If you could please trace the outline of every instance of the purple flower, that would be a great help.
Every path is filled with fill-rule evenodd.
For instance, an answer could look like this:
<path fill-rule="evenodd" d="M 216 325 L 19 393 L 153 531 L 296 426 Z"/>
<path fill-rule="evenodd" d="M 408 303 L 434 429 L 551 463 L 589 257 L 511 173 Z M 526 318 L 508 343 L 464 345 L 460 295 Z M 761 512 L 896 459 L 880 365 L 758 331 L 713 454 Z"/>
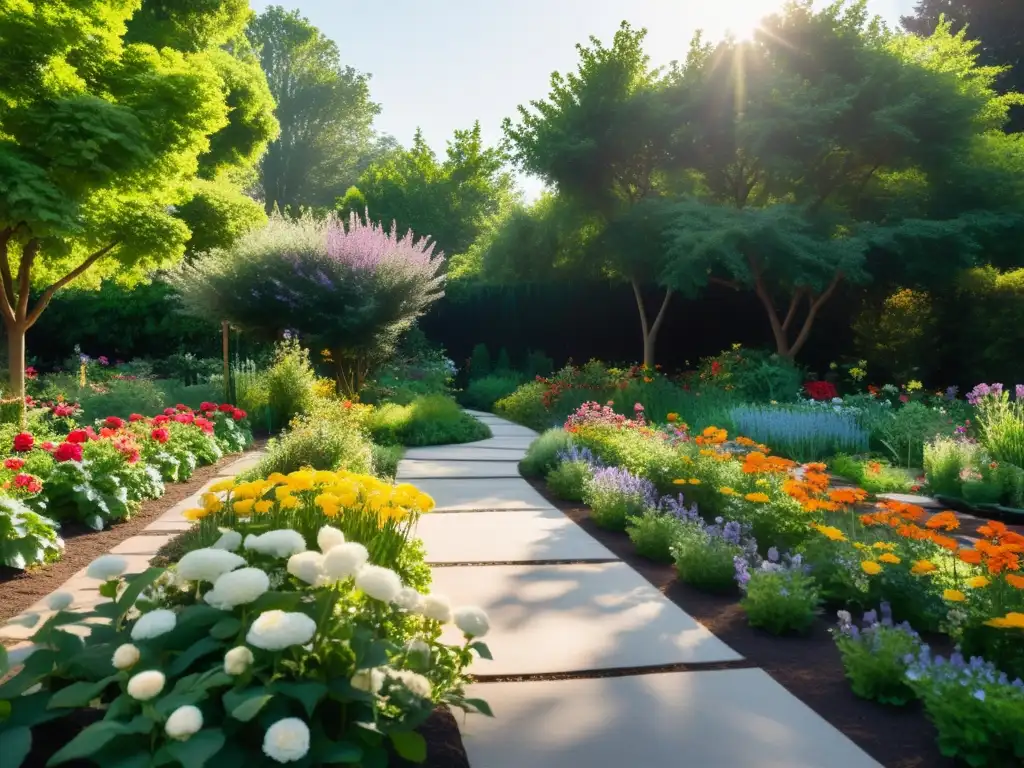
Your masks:
<path fill-rule="evenodd" d="M 986 383 L 978 383 L 966 396 L 967 401 L 972 405 L 977 405 L 984 398 L 988 396 L 992 393 L 992 389 Z"/>
<path fill-rule="evenodd" d="M 604 467 L 595 470 L 591 483 L 593 487 L 599 491 L 612 491 L 630 497 L 633 502 L 639 506 L 650 508 L 656 508 L 658 504 L 658 495 L 654 484 L 649 480 L 635 476 L 625 469 L 618 467 Z"/>
<path fill-rule="evenodd" d="M 775 563 L 779 562 L 779 553 L 777 547 L 770 547 L 767 553 L 767 559 L 772 562 Z"/>
<path fill-rule="evenodd" d="M 327 231 L 327 252 L 331 258 L 356 270 L 374 273 L 383 268 L 396 268 L 402 272 L 410 271 L 417 272 L 425 270 L 434 275 L 443 260 L 443 255 L 434 253 L 434 244 L 427 238 L 415 239 L 411 229 L 402 237 L 397 236 L 397 225 L 393 222 L 389 232 L 375 222 L 365 223 L 354 212 L 350 215 L 347 227 L 337 221 L 331 222 Z"/>
<path fill-rule="evenodd" d="M 953 401 L 957 398 L 959 390 L 958 386 L 953 385 L 946 388 L 944 396 L 946 400 Z"/>
<path fill-rule="evenodd" d="M 1015 400 L 1020 401 L 1024 401 L 1024 384 L 1016 384 L 1015 387 Z"/>

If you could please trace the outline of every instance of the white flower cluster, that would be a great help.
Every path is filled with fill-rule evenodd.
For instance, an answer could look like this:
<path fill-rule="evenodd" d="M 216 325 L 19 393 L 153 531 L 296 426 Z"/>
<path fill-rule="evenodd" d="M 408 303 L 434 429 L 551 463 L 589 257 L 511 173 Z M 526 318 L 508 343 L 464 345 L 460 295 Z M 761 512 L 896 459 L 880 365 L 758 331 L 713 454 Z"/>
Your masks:
<path fill-rule="evenodd" d="M 316 622 L 304 613 L 278 610 L 270 610 L 262 613 L 249 628 L 246 639 L 249 644 L 265 650 L 276 651 L 295 645 L 305 645 L 311 640 L 317 629 Z"/>
<path fill-rule="evenodd" d="M 214 583 L 214 587 L 204 597 L 205 601 L 212 606 L 224 610 L 230 610 L 239 605 L 251 603 L 270 589 L 270 579 L 266 572 L 258 568 L 248 567 L 221 575 Z"/>
<path fill-rule="evenodd" d="M 177 564 L 177 573 L 179 578 L 185 581 L 203 581 L 213 583 L 221 576 L 246 564 L 245 558 L 225 549 L 215 548 L 204 548 L 191 551 L 184 555 Z"/>
<path fill-rule="evenodd" d="M 245 538 L 244 543 L 245 548 L 265 555 L 281 558 L 286 558 L 305 550 L 305 541 L 301 534 L 291 529 L 279 529 L 266 532 L 257 536 L 251 534 Z"/>
<path fill-rule="evenodd" d="M 293 717 L 280 720 L 271 725 L 265 733 L 263 745 L 263 752 L 271 759 L 280 763 L 296 762 L 305 757 L 309 750 L 310 744 L 310 732 L 308 727 L 302 720 Z"/>

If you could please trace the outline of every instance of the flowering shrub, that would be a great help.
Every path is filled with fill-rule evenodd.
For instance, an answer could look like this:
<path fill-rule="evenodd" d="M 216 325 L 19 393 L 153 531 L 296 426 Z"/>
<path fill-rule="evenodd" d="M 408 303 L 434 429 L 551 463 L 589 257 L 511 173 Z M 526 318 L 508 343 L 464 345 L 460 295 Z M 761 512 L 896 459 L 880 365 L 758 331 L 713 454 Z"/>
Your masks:
<path fill-rule="evenodd" d="M 816 401 L 831 401 L 838 396 L 838 392 L 834 384 L 828 381 L 808 381 L 802 386 L 810 398 Z"/>
<path fill-rule="evenodd" d="M 629 419 L 622 415 L 616 413 L 610 403 L 602 406 L 592 400 L 584 403 L 567 418 L 564 427 L 566 432 L 573 433 L 584 427 L 612 427 L 622 429 L 631 429 L 645 426 L 644 408 L 639 402 L 634 405 L 634 419 Z"/>
<path fill-rule="evenodd" d="M 519 466 L 520 471 L 526 476 L 546 476 L 559 462 L 563 453 L 575 445 L 572 436 L 560 428 L 552 428 L 544 432 L 531 443 Z"/>
<path fill-rule="evenodd" d="M 88 575 L 105 580 L 100 592 L 107 599 L 88 613 L 70 614 L 68 600 L 58 600 L 58 612 L 37 629 L 32 639 L 38 646 L 21 671 L 0 687 L 7 718 L 0 725 L 6 743 L 30 744 L 29 731 L 45 722 L 68 717 L 76 733 L 50 759 L 49 764 L 85 759 L 104 764 L 114 755 L 133 764 L 169 762 L 192 765 L 228 758 L 255 765 L 274 763 L 388 765 L 384 739 L 403 758 L 420 763 L 426 756 L 425 740 L 416 730 L 439 703 L 490 715 L 485 701 L 464 698 L 465 670 L 475 654 L 490 658 L 480 639 L 489 631 L 486 613 L 472 606 L 453 608 L 442 595 L 423 594 L 403 584 L 397 572 L 373 563 L 367 548 L 327 526 L 316 533 L 317 549 L 307 549 L 302 534 L 286 528 L 243 537 L 241 531 L 225 530 L 216 547 L 191 551 L 170 572 L 154 567 L 135 577 L 120 578 L 128 563 L 121 557 L 107 556 L 92 563 Z M 448 646 L 436 640 L 442 626 L 451 622 L 462 632 L 464 643 Z M 79 619 L 103 619 L 84 640 L 64 628 Z M 407 642 L 393 627 L 411 623 L 423 631 Z"/>
<path fill-rule="evenodd" d="M 820 591 L 814 579 L 809 575 L 800 555 L 782 558 L 773 546 L 768 551 L 768 557 L 763 560 L 754 552 L 734 558 L 735 575 L 737 583 L 744 594 L 739 606 L 746 612 L 750 626 L 762 628 L 774 634 L 780 635 L 792 632 L 807 633 L 820 612 Z"/>
<path fill-rule="evenodd" d="M 630 518 L 641 514 L 646 509 L 654 507 L 658 504 L 657 490 L 649 480 L 642 479 L 619 467 L 597 468 L 583 486 L 583 499 L 591 509 L 591 515 L 596 523 L 602 527 L 614 530 L 624 530 Z"/>
<path fill-rule="evenodd" d="M 813 461 L 839 453 L 865 453 L 869 446 L 869 433 L 860 425 L 856 414 L 843 410 L 841 406 L 827 407 L 817 406 L 744 406 L 732 409 L 731 416 L 738 430 L 758 442 L 768 444 L 777 452 L 800 461 Z"/>
<path fill-rule="evenodd" d="M 967 400 L 976 407 L 978 433 L 981 441 L 994 460 L 1008 462 L 1018 467 L 1024 468 L 1024 385 L 1019 384 L 1014 387 L 1014 398 L 1011 403 L 1009 392 L 1004 390 L 1001 384 L 978 384 L 967 396 Z"/>
<path fill-rule="evenodd" d="M 669 563 L 673 560 L 672 547 L 683 526 L 684 521 L 692 522 L 699 519 L 696 505 L 686 506 L 683 495 L 679 493 L 678 497 L 666 496 L 659 503 L 657 509 L 647 509 L 641 515 L 630 519 L 626 531 L 639 554 L 653 561 Z"/>
<path fill-rule="evenodd" d="M 708 592 L 729 592 L 735 590 L 735 558 L 756 553 L 757 543 L 746 535 L 740 523 L 733 521 L 727 522 L 719 516 L 713 525 L 706 525 L 702 519 L 691 520 L 684 523 L 671 549 L 677 572 L 681 581 Z"/>
<path fill-rule="evenodd" d="M 1024 729 L 1024 683 L 1019 677 L 1012 680 L 992 664 L 978 657 L 973 657 L 968 661 L 957 651 L 948 660 L 940 656 L 933 656 L 926 644 L 909 663 L 905 678 L 923 704 L 929 718 L 937 728 L 939 748 L 945 756 L 958 758 L 971 766 L 1019 766 L 1024 758 L 1024 742 L 1020 739 Z"/>
<path fill-rule="evenodd" d="M 847 677 L 855 694 L 863 698 L 894 705 L 903 705 L 914 699 L 914 693 L 904 677 L 909 661 L 916 657 L 921 645 L 921 640 L 908 623 L 894 624 L 889 604 L 882 602 L 881 607 L 881 620 L 875 610 L 866 612 L 863 617 L 863 628 L 858 628 L 852 621 L 850 612 L 838 611 L 839 625 L 831 631 L 842 659 Z"/>
<path fill-rule="evenodd" d="M 30 509 L 18 499 L 0 497 L 0 564 L 14 569 L 24 569 L 30 565 L 56 560 L 64 549 L 64 543 L 58 534 L 56 522 Z"/>
<path fill-rule="evenodd" d="M 546 481 L 550 489 L 558 498 L 568 501 L 579 502 L 583 500 L 584 488 L 591 477 L 595 466 L 585 460 L 563 460 L 547 474 Z"/>

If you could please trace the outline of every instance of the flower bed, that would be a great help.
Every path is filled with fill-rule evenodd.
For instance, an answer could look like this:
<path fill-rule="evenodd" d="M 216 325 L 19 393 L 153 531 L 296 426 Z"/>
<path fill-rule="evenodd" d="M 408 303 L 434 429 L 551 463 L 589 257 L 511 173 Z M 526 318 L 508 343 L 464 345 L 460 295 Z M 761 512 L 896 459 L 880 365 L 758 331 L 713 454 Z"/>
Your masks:
<path fill-rule="evenodd" d="M 33 414 L 31 430 L 14 433 L 0 472 L 0 565 L 20 569 L 59 558 L 64 544 L 57 531 L 62 523 L 98 531 L 135 513 L 142 501 L 162 496 L 165 482 L 187 481 L 197 466 L 211 464 L 227 453 L 241 452 L 251 441 L 245 412 L 228 404 L 204 403 L 197 412 L 182 404 L 151 418 L 134 413 L 126 420 L 112 415 L 92 425 L 80 426 L 74 421 L 79 412 L 76 405 L 60 402 L 44 404 Z"/>
<path fill-rule="evenodd" d="M 0 739 L 11 751 L 4 755 L 11 768 L 47 752 L 50 766 L 80 759 L 103 765 L 115 760 L 141 764 L 178 763 L 191 766 L 219 762 L 388 765 L 390 753 L 416 763 L 426 758 L 426 743 L 418 730 L 439 704 L 490 714 L 485 702 L 464 697 L 465 670 L 475 654 L 490 657 L 480 638 L 488 632 L 488 616 L 475 606 L 452 607 L 445 597 L 427 593 L 428 573 L 408 533 L 417 516 L 434 506 L 430 498 L 411 485 L 390 486 L 370 476 L 304 470 L 243 483 L 225 481 L 207 495 L 192 516 L 202 521 L 188 551 L 170 568 L 151 568 L 139 575 L 123 577 L 126 560 L 113 555 L 91 564 L 88 575 L 105 581 L 99 592 L 106 600 L 87 613 L 70 613 L 70 596 L 55 595 L 51 605 L 57 612 L 37 629 L 31 640 L 38 646 L 0 690 L 0 701 L 9 715 L 0 721 Z M 71 737 L 53 754 L 51 745 L 33 743 L 32 733 L 54 719 L 66 720 Z M 465 638 L 458 646 L 439 642 L 441 629 L 453 622 Z M 84 640 L 69 631 L 69 624 L 101 618 Z M 0 655 L 0 678 L 6 671 L 6 660 Z"/>

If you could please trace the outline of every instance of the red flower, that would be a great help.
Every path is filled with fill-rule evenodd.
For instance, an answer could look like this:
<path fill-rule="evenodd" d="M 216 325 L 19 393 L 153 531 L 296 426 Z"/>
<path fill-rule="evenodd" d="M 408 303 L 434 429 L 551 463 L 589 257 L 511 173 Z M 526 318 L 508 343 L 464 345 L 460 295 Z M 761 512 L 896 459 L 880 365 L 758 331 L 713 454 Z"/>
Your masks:
<path fill-rule="evenodd" d="M 25 377 L 30 380 L 37 378 L 38 374 L 37 370 L 33 366 L 29 366 L 25 368 Z"/>
<path fill-rule="evenodd" d="M 164 415 L 169 416 L 173 416 L 176 412 L 174 408 L 165 408 L 163 412 Z"/>
<path fill-rule="evenodd" d="M 194 419 L 194 424 L 199 427 L 205 432 L 209 434 L 213 434 L 215 426 L 214 423 L 205 418 L 198 417 Z"/>
<path fill-rule="evenodd" d="M 824 401 L 831 400 L 839 395 L 833 383 L 826 381 L 809 381 L 804 384 L 804 389 L 811 398 L 817 401 Z"/>
<path fill-rule="evenodd" d="M 900 402 L 905 403 L 909 402 L 909 398 L 907 395 L 903 394 L 899 397 Z"/>
<path fill-rule="evenodd" d="M 169 431 L 165 428 L 156 428 L 152 430 L 150 435 L 152 439 L 162 444 L 167 442 L 170 437 Z"/>
<path fill-rule="evenodd" d="M 353 405 L 351 401 L 350 400 L 346 400 L 342 402 L 345 409 L 351 409 L 352 405 Z M 537 378 L 540 379 L 540 377 Z"/>
<path fill-rule="evenodd" d="M 67 435 L 66 440 L 69 443 L 73 443 L 78 444 L 87 442 L 89 438 L 88 432 L 84 429 L 74 429 Z"/>
<path fill-rule="evenodd" d="M 116 430 L 108 427 L 102 427 L 100 430 L 100 437 L 105 438 L 111 438 L 116 434 Z"/>
<path fill-rule="evenodd" d="M 57 461 L 62 462 L 71 460 L 78 461 L 82 461 L 82 447 L 80 443 L 65 442 L 58 446 L 54 453 L 54 457 Z"/>
<path fill-rule="evenodd" d="M 114 429 L 118 429 L 124 426 L 124 422 L 121 418 L 114 416 L 108 416 L 105 420 L 104 424 L 108 427 Z"/>
<path fill-rule="evenodd" d="M 134 413 L 129 416 L 129 421 L 133 423 L 145 420 L 145 418 L 142 414 Z"/>
<path fill-rule="evenodd" d="M 233 410 L 232 417 L 235 421 L 240 421 L 246 418 L 247 413 L 243 410 L 237 408 Z"/>
<path fill-rule="evenodd" d="M 168 423 L 170 421 L 170 417 L 166 415 L 162 414 L 157 416 L 152 419 L 152 423 L 155 425 L 160 425 Z"/>
<path fill-rule="evenodd" d="M 55 447 L 54 443 L 50 441 L 46 441 L 41 444 L 41 448 L 46 451 L 52 453 Z"/>
<path fill-rule="evenodd" d="M 188 406 L 180 403 L 176 405 L 177 411 L 189 413 L 193 410 Z"/>
<path fill-rule="evenodd" d="M 184 424 L 191 424 L 194 420 L 194 416 L 190 413 L 179 413 L 173 418 L 176 422 Z"/>
<path fill-rule="evenodd" d="M 235 410 L 234 406 L 230 404 L 226 403 L 221 403 L 218 408 L 221 412 L 229 413 Z"/>
<path fill-rule="evenodd" d="M 718 361 L 713 361 L 711 367 L 711 372 L 713 376 L 717 376 L 722 370 L 722 364 Z"/>
<path fill-rule="evenodd" d="M 218 407 L 216 403 L 205 401 L 200 404 L 200 410 L 205 412 L 206 411 L 215 411 Z"/>
<path fill-rule="evenodd" d="M 22 473 L 15 476 L 14 481 L 16 487 L 24 489 L 29 493 L 37 493 L 42 490 L 42 486 L 37 478 L 29 474 Z"/>
<path fill-rule="evenodd" d="M 34 444 L 34 438 L 30 433 L 22 432 L 14 436 L 13 445 L 14 450 L 18 452 L 26 452 L 32 449 Z"/>
<path fill-rule="evenodd" d="M 72 417 L 75 412 L 74 406 L 68 405 L 55 405 L 52 410 L 53 416 L 60 418 L 65 418 Z"/>
<path fill-rule="evenodd" d="M 7 469 L 15 471 L 20 470 L 26 463 L 22 458 L 12 457 L 5 460 L 4 465 Z"/>

